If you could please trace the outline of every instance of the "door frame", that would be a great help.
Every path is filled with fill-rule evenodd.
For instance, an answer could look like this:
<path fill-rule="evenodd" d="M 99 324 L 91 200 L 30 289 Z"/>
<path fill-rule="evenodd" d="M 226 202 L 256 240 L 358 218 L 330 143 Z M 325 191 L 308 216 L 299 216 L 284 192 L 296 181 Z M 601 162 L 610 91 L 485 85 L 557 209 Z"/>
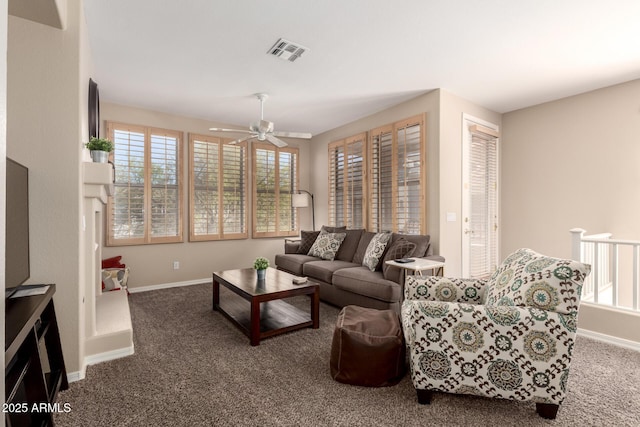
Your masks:
<path fill-rule="evenodd" d="M 469 126 L 475 124 L 483 126 L 499 132 L 500 130 L 499 126 L 490 122 L 476 117 L 466 113 L 462 113 L 462 164 L 461 213 L 461 252 L 462 277 L 470 277 L 470 273 L 469 236 L 466 232 L 466 225 L 468 221 L 470 205 L 469 200 L 469 149 L 470 135 Z M 500 224 L 500 137 L 496 137 L 496 211 L 497 223 Z M 500 257 L 500 226 L 496 231 L 496 263 Z"/>

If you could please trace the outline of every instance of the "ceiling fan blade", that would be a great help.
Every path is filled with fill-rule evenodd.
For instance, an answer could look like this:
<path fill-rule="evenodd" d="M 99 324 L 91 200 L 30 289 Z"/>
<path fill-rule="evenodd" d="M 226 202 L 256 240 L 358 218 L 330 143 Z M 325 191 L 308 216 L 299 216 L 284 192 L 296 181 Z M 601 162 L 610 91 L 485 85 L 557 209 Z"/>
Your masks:
<path fill-rule="evenodd" d="M 294 138 L 309 139 L 312 137 L 312 133 L 291 132 L 279 131 L 277 132 L 273 132 L 273 135 L 281 137 L 289 137 Z"/>
<path fill-rule="evenodd" d="M 276 137 L 271 134 L 267 134 L 266 137 L 267 140 L 278 147 L 284 147 L 288 145 L 288 144 Z"/>
<path fill-rule="evenodd" d="M 250 130 L 235 129 L 219 128 L 209 128 L 209 131 L 216 132 L 226 132 L 245 133 L 254 133 Z"/>
<path fill-rule="evenodd" d="M 256 135 L 252 135 L 245 137 L 228 142 L 228 144 L 230 144 L 234 145 L 248 140 L 252 139 L 256 137 Z"/>

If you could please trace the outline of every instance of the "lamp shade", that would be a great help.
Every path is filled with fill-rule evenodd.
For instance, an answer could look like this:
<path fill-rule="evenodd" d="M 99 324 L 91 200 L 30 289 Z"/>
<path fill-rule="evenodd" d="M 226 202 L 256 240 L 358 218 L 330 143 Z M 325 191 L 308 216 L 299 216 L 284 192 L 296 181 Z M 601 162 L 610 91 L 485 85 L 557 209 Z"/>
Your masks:
<path fill-rule="evenodd" d="M 291 202 L 292 207 L 308 207 L 309 205 L 308 198 L 307 194 L 292 194 L 292 204 Z"/>

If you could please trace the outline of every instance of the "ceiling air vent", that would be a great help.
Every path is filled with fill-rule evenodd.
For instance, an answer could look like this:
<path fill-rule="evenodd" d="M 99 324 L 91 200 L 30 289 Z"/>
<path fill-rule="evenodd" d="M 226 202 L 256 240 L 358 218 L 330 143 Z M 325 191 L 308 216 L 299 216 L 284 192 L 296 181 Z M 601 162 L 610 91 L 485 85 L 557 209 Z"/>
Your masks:
<path fill-rule="evenodd" d="M 271 55 L 275 56 L 281 59 L 286 60 L 293 62 L 300 57 L 303 53 L 309 49 L 300 45 L 281 38 L 269 49 L 267 53 Z"/>

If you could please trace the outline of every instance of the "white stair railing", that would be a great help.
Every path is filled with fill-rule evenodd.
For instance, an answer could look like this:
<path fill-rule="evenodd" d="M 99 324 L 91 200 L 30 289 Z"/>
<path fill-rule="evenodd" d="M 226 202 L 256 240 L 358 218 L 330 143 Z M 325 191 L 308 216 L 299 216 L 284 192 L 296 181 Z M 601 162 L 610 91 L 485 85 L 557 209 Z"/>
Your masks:
<path fill-rule="evenodd" d="M 585 236 L 586 230 L 576 228 L 569 231 L 572 235 L 572 258 L 592 265 L 591 274 L 586 278 L 583 288 L 582 297 L 583 301 L 625 309 L 631 309 L 636 312 L 640 312 L 640 302 L 639 298 L 640 292 L 640 262 L 639 258 L 640 248 L 640 241 L 611 239 L 612 233 L 604 233 Z M 631 251 L 631 260 L 621 261 L 620 247 L 627 251 Z"/>

